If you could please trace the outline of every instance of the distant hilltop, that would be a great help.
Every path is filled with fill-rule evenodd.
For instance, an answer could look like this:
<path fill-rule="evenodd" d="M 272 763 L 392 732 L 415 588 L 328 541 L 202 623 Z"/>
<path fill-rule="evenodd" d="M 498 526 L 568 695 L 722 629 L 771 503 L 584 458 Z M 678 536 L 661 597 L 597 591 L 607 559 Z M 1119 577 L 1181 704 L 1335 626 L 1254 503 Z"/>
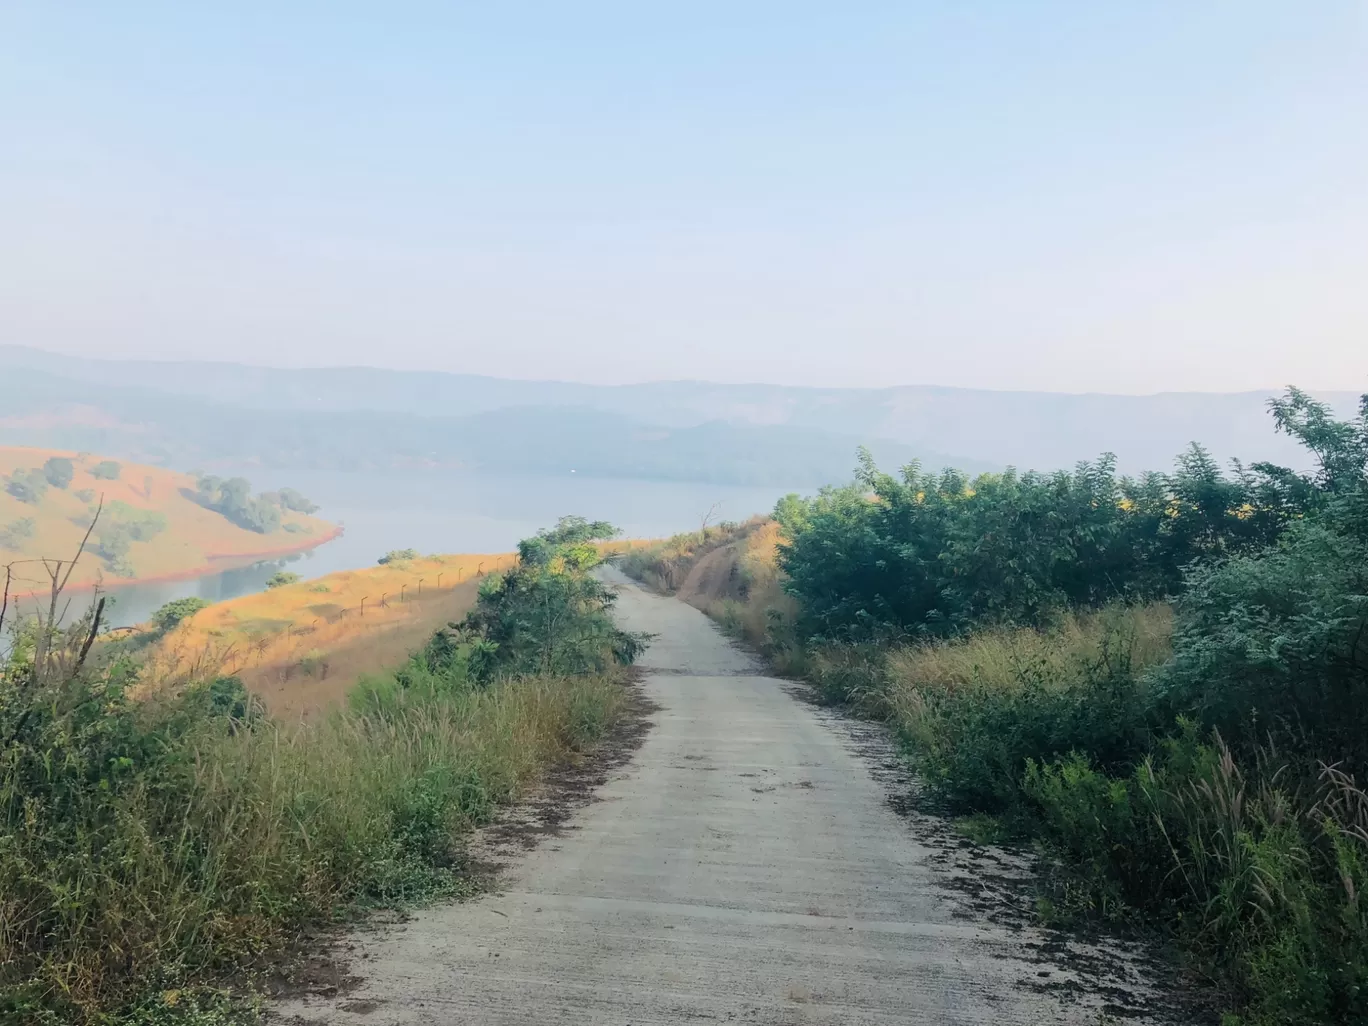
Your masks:
<path fill-rule="evenodd" d="M 9 575 L 11 597 L 45 592 L 50 584 L 40 560 L 72 560 L 93 521 L 89 541 L 71 577 L 71 587 L 190 577 L 252 559 L 273 557 L 310 548 L 336 536 L 341 529 L 312 515 L 316 507 L 292 488 L 254 495 L 247 480 L 197 476 L 83 452 L 21 447 L 0 447 L 0 584 Z"/>
<path fill-rule="evenodd" d="M 428 466 L 528 474 L 560 474 L 808 488 L 850 480 L 857 447 L 868 446 L 879 465 L 893 469 L 916 458 L 927 471 L 950 465 L 971 473 L 1007 467 L 1054 470 L 1112 451 L 1122 474 L 1165 469 L 1195 440 L 1219 459 L 1265 460 L 1296 467 L 1307 458 L 1297 443 L 1276 434 L 1266 403 L 1277 391 L 1124 395 L 1018 392 L 911 385 L 876 388 L 818 388 L 681 381 L 612 386 L 351 367 L 287 369 L 204 362 L 90 360 L 0 344 L 0 380 L 22 384 L 7 391 L 0 419 L 0 443 L 84 448 L 183 467 L 228 463 L 299 469 L 363 469 Z M 1347 391 L 1314 393 L 1343 417 L 1354 414 L 1359 395 Z"/>

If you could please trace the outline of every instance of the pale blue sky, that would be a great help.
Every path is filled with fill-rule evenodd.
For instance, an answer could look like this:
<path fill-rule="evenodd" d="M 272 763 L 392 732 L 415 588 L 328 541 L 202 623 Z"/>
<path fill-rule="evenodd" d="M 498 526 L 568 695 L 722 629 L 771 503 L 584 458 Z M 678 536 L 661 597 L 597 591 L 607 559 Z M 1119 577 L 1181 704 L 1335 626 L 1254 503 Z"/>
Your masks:
<path fill-rule="evenodd" d="M 1229 390 L 1299 382 L 1310 387 L 1368 389 L 1368 4 L 1347 0 L 1211 2 L 775 3 L 345 4 L 11 3 L 0 11 L 0 341 L 119 356 L 188 356 L 293 365 L 358 363 L 609 382 L 679 377 L 823 384 L 924 383 L 1079 391 Z"/>

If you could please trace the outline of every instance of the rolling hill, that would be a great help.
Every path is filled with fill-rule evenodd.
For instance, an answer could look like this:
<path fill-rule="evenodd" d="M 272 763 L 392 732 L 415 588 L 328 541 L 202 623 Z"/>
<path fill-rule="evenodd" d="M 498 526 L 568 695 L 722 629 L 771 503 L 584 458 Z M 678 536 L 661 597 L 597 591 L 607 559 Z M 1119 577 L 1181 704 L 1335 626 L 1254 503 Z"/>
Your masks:
<path fill-rule="evenodd" d="M 970 472 L 1009 465 L 1049 470 L 1112 451 L 1123 473 L 1166 468 L 1191 441 L 1199 441 L 1218 457 L 1299 465 L 1305 452 L 1275 432 L 1265 406 L 1274 392 L 1121 395 L 994 391 L 915 385 L 854 389 L 680 381 L 611 386 L 350 367 L 291 369 L 253 367 L 230 363 L 85 360 L 18 346 L 0 346 L 0 443 L 81 447 L 182 467 L 220 461 L 307 468 L 398 466 L 419 463 L 526 472 L 577 470 L 587 473 L 675 480 L 812 485 L 848 478 L 856 445 L 867 444 L 886 467 L 919 457 L 929 469 L 952 464 Z M 1359 396 L 1347 391 L 1319 393 L 1342 417 L 1353 413 Z"/>
<path fill-rule="evenodd" d="M 0 579 L 6 566 L 12 567 L 11 596 L 44 591 L 50 586 L 40 559 L 73 559 L 102 499 L 104 506 L 86 549 L 70 579 L 72 586 L 88 586 L 100 581 L 164 579 L 195 575 L 216 566 L 307 549 L 335 536 L 338 528 L 318 518 L 288 509 L 278 509 L 279 525 L 263 531 L 244 528 L 223 513 L 204 506 L 197 496 L 197 479 L 165 468 L 117 461 L 73 451 L 10 447 L 0 449 Z"/>

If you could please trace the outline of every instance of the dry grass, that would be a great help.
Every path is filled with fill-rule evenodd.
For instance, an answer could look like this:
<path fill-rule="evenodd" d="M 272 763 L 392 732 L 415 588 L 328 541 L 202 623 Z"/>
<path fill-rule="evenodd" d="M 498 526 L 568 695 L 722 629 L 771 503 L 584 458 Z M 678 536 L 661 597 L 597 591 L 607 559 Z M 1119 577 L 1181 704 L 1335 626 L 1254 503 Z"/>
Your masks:
<path fill-rule="evenodd" d="M 154 705 L 122 717 L 163 739 L 163 758 L 131 765 L 114 792 L 88 788 L 62 804 L 44 794 L 18 802 L 10 791 L 23 784 L 14 758 L 0 765 L 0 803 L 19 823 L 13 843 L 0 849 L 0 999 L 24 993 L 51 1013 L 43 1022 L 106 1023 L 105 1013 L 141 994 L 206 982 L 290 944 L 304 924 L 332 919 L 358 907 L 399 904 L 470 886 L 452 855 L 462 835 L 524 790 L 548 766 L 593 743 L 621 714 L 627 692 L 611 677 L 523 678 L 492 688 L 398 702 L 382 716 L 340 714 L 292 724 L 263 719 L 248 730 L 205 720 L 192 725 L 189 736 L 157 724 L 176 721 L 175 698 L 160 718 Z M 65 774 L 85 769 L 78 762 L 61 766 Z M 118 1022 L 152 1022 L 136 1015 Z"/>
<path fill-rule="evenodd" d="M 143 687 L 154 690 L 221 674 L 236 675 L 264 701 L 273 715 L 286 718 L 305 716 L 340 701 L 362 676 L 379 673 L 400 664 L 441 625 L 461 617 L 475 604 L 479 575 L 512 565 L 512 554 L 435 556 L 333 574 L 218 603 L 188 618 L 147 652 Z"/>
<path fill-rule="evenodd" d="M 44 557 L 71 559 L 94 512 L 93 503 L 76 496 L 82 490 L 104 498 L 107 507 L 118 501 L 136 509 L 163 513 L 168 526 L 150 542 L 134 542 L 128 556 L 137 580 L 185 578 L 258 558 L 300 551 L 332 538 L 338 528 L 324 520 L 296 513 L 284 512 L 281 529 L 266 536 L 238 527 L 219 514 L 200 506 L 190 496 L 197 486 L 193 477 L 164 468 L 120 461 L 121 475 L 115 480 L 96 479 L 89 471 L 103 458 L 77 452 L 0 446 L 0 477 L 19 469 L 40 468 L 49 457 L 67 457 L 76 465 L 73 480 L 67 489 L 48 488 L 38 506 L 23 503 L 0 487 L 0 528 L 30 517 L 36 522 L 34 534 L 13 549 L 0 549 L 0 563 Z M 72 588 L 89 587 L 108 575 L 101 560 L 92 552 L 84 554 L 71 579 Z M 48 584 L 41 567 L 24 563 L 15 567 L 15 593 L 45 592 Z M 283 525 L 294 525 L 294 531 L 286 531 Z"/>
<path fill-rule="evenodd" d="M 1126 638 L 1135 666 L 1151 666 L 1166 660 L 1171 652 L 1172 608 L 1164 602 L 1092 612 L 1069 612 L 1050 630 L 1040 631 L 1027 628 L 998 628 L 979 631 L 964 639 L 891 649 L 886 656 L 886 670 L 895 690 L 918 689 L 952 692 L 964 686 L 983 684 L 1006 689 L 1019 688 L 1024 680 L 1039 680 L 1064 686 L 1078 679 L 1080 668 L 1107 659 L 1118 635 Z"/>
<path fill-rule="evenodd" d="M 625 544 L 624 571 L 663 593 L 676 595 L 720 622 L 727 631 L 766 651 L 782 668 L 787 668 L 791 646 L 776 634 L 786 634 L 796 612 L 796 603 L 782 588 L 783 576 L 778 564 L 778 546 L 782 538 L 780 525 L 772 519 L 757 517 L 736 526 L 711 528 L 657 541 L 633 541 Z"/>

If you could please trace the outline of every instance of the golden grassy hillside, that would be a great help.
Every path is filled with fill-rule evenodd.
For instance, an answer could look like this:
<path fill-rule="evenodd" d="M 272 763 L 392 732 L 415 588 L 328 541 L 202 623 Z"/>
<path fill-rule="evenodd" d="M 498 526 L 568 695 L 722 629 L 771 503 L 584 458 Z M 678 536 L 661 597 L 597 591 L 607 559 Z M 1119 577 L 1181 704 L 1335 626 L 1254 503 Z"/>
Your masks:
<path fill-rule="evenodd" d="M 351 571 L 343 571 L 209 606 L 182 622 L 149 650 L 144 679 L 150 688 L 221 674 L 235 674 L 277 714 L 287 717 L 306 715 L 341 700 L 361 676 L 394 668 L 424 644 L 434 629 L 465 614 L 474 604 L 480 575 L 513 565 L 515 555 L 436 555 Z"/>
<path fill-rule="evenodd" d="M 97 455 L 32 448 L 0 447 L 0 534 L 0 565 L 43 557 L 71 559 L 102 495 L 106 506 L 96 536 L 71 577 L 72 587 L 89 586 L 100 580 L 149 580 L 194 576 L 236 561 L 304 550 L 334 537 L 339 529 L 320 518 L 284 511 L 280 528 L 266 535 L 247 530 L 193 501 L 196 482 L 191 476 L 164 468 L 119 461 L 116 479 L 101 478 L 92 473 L 105 461 Z M 149 514 L 164 517 L 164 523 L 149 540 L 132 540 L 120 574 L 98 551 L 99 534 L 121 523 L 130 524 Z M 75 466 L 72 481 L 64 488 L 48 485 L 36 503 L 24 501 L 7 488 L 15 475 L 38 470 L 52 457 L 69 458 Z M 41 565 L 18 562 L 14 569 L 14 588 L 21 593 L 47 588 Z"/>
<path fill-rule="evenodd" d="M 793 599 L 782 590 L 782 573 L 778 565 L 778 547 L 783 537 L 778 522 L 765 517 L 756 517 L 741 524 L 713 527 L 657 541 L 632 541 L 620 546 L 622 570 L 658 591 L 676 596 L 700 609 L 757 646 L 765 642 L 773 613 L 791 618 L 795 610 Z"/>

